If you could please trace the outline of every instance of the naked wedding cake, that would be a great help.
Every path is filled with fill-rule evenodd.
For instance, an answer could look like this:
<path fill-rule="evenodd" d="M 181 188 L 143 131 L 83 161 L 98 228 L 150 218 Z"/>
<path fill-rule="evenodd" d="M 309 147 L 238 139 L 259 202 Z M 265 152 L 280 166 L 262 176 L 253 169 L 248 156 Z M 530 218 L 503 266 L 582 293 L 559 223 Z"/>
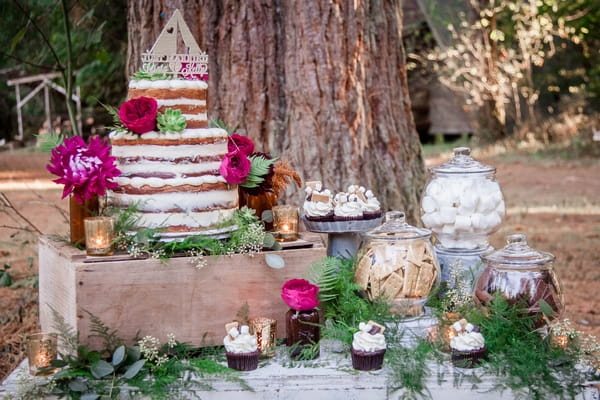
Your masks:
<path fill-rule="evenodd" d="M 123 127 L 111 132 L 112 155 L 116 157 L 121 176 L 115 180 L 119 186 L 110 196 L 113 203 L 120 208 L 135 204 L 139 213 L 135 227 L 158 229 L 165 236 L 179 236 L 213 229 L 232 217 L 238 206 L 237 186 L 228 184 L 219 172 L 221 161 L 228 151 L 228 134 L 224 129 L 208 128 L 207 101 L 207 55 L 198 48 L 180 13 L 176 11 L 165 27 L 151 50 L 142 56 L 143 70 L 131 79 L 128 90 L 128 100 L 119 109 L 118 115 Z M 178 31 L 187 48 L 187 54 L 176 54 Z"/>

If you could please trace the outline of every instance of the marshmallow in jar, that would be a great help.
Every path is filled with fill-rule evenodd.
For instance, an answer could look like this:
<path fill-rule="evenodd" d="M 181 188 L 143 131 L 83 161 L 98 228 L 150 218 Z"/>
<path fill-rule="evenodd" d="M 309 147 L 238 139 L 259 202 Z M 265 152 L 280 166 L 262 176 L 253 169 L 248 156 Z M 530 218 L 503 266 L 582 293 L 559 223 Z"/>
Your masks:
<path fill-rule="evenodd" d="M 466 147 L 454 148 L 454 157 L 448 162 L 430 169 L 431 177 L 426 187 L 421 203 L 423 224 L 434 232 L 439 246 L 448 249 L 463 249 L 472 250 L 483 249 L 488 246 L 488 236 L 494 232 L 500 225 L 505 213 L 505 205 L 502 192 L 495 178 L 495 168 L 481 163 L 473 159 L 470 155 L 470 149 Z"/>

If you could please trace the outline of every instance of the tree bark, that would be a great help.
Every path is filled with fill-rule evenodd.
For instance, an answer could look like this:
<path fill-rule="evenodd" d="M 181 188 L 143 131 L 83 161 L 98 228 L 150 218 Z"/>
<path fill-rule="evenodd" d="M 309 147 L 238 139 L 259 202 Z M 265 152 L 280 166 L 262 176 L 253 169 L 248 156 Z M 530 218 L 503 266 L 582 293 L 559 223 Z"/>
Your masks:
<path fill-rule="evenodd" d="M 129 44 L 128 70 L 130 74 L 139 68 L 141 52 L 149 49 L 175 8 L 179 8 L 200 45 L 209 55 L 209 116 L 223 120 L 255 141 L 257 148 L 291 162 L 305 180 L 322 180 L 326 187 L 340 191 L 355 183 L 371 188 L 380 199 L 384 209 L 403 209 L 416 222 L 418 214 L 418 202 L 424 179 L 424 169 L 420 145 L 410 108 L 402 36 L 402 13 L 400 0 L 335 1 L 267 0 L 141 0 L 129 2 L 128 18 Z M 301 193 L 288 189 L 288 199 L 299 202 Z"/>

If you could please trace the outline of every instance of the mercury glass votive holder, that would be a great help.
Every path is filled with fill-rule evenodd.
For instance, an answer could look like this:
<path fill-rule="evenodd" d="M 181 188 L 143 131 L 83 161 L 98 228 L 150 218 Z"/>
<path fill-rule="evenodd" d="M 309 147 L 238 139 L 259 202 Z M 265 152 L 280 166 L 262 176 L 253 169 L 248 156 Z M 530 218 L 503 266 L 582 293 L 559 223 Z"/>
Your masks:
<path fill-rule="evenodd" d="M 112 255 L 113 253 L 112 243 L 114 238 L 114 227 L 115 219 L 112 217 L 89 217 L 84 219 L 86 243 L 86 250 L 88 255 L 93 256 L 103 256 Z"/>
<path fill-rule="evenodd" d="M 261 357 L 268 358 L 275 356 L 277 324 L 277 320 L 264 317 L 257 317 L 249 320 L 250 332 L 256 337 L 259 350 L 261 351 Z"/>
<path fill-rule="evenodd" d="M 58 349 L 57 350 L 58 341 L 58 337 L 56 333 L 37 333 L 26 336 L 26 346 L 29 369 L 29 373 L 32 375 L 49 375 L 54 373 L 58 369 L 54 368 L 51 368 L 51 362 L 57 359 Z"/>
<path fill-rule="evenodd" d="M 274 228 L 276 240 L 281 241 L 293 241 L 298 239 L 298 211 L 297 207 L 289 205 L 281 205 L 272 207 Z"/>

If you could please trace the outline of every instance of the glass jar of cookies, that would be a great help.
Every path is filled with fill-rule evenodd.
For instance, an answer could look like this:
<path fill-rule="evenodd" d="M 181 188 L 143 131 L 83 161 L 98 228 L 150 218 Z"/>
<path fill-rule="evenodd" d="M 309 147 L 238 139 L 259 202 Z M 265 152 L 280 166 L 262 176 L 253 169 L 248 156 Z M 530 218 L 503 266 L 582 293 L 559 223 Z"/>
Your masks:
<path fill-rule="evenodd" d="M 355 281 L 362 289 L 368 298 L 373 301 L 380 301 L 389 303 L 393 312 L 399 315 L 414 316 L 422 314 L 424 305 L 433 288 L 437 286 L 439 282 L 440 271 L 433 247 L 430 241 L 431 231 L 409 225 L 405 221 L 405 213 L 397 211 L 387 212 L 384 224 L 362 235 L 362 243 L 357 256 L 357 267 L 355 273 Z"/>
<path fill-rule="evenodd" d="M 488 236 L 497 230 L 500 225 L 505 214 L 505 205 L 502 192 L 498 183 L 495 178 L 495 168 L 481 163 L 473 159 L 470 155 L 470 149 L 466 147 L 459 147 L 454 149 L 454 157 L 448 162 L 430 169 L 431 177 L 425 188 L 421 204 L 422 214 L 421 218 L 424 225 L 433 231 L 439 247 L 446 249 L 457 249 L 476 250 L 488 248 Z"/>
<path fill-rule="evenodd" d="M 502 249 L 483 255 L 484 267 L 475 284 L 475 302 L 484 305 L 491 301 L 496 293 L 500 294 L 513 305 L 520 304 L 527 309 L 528 313 L 534 317 L 535 326 L 544 325 L 545 320 L 552 319 L 560 316 L 564 308 L 563 294 L 560 283 L 553 268 L 554 255 L 529 247 L 525 234 L 513 234 L 507 236 L 507 245 Z"/>

